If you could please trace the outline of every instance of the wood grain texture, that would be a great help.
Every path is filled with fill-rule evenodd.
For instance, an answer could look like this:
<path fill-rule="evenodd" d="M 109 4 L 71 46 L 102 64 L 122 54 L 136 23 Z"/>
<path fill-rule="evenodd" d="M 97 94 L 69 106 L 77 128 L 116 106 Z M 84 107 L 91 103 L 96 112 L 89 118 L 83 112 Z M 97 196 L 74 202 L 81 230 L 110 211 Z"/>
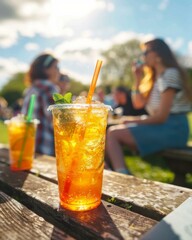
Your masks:
<path fill-rule="evenodd" d="M 11 172 L 5 164 L 0 164 L 0 170 L 3 174 L 0 174 L 0 189 L 4 192 L 13 197 L 39 215 L 45 218 L 45 220 L 50 222 L 55 226 L 69 233 L 74 237 L 81 239 L 137 239 L 155 225 L 156 221 L 142 216 L 104 201 L 102 203 L 99 207 L 93 210 L 85 212 L 73 212 L 62 209 L 59 207 L 58 186 L 54 183 L 48 181 L 37 176 L 24 172 Z"/>
<path fill-rule="evenodd" d="M 108 196 L 110 191 L 110 195 L 115 197 L 123 202 L 132 204 L 138 213 L 143 212 L 143 214 L 157 220 L 159 220 L 166 215 L 171 212 L 189 197 L 192 196 L 192 190 L 187 188 L 180 187 L 169 184 L 162 183 L 138 178 L 132 176 L 128 176 L 116 173 L 111 174 L 109 171 L 105 171 L 104 177 L 103 188 L 103 194 Z"/>
<path fill-rule="evenodd" d="M 0 191 L 0 239 L 3 240 L 27 240 L 36 239 L 45 240 L 52 239 L 56 240 L 65 239 L 71 240 L 75 238 L 73 238 L 59 229 L 55 227 L 51 224 L 45 221 L 44 219 L 28 209 L 17 201 L 8 196 L 4 193 Z"/>
<path fill-rule="evenodd" d="M 171 212 L 189 197 L 192 196 L 192 189 L 185 188 L 168 184 L 142 179 L 113 172 L 104 170 L 103 185 L 102 194 L 103 192 L 103 199 L 106 200 L 115 198 L 116 200 L 115 204 L 116 204 L 122 207 L 128 203 L 132 206 L 131 210 L 156 220 L 160 220 L 169 213 Z M 31 172 L 36 175 L 53 182 L 53 183 L 57 183 L 57 179 L 56 166 L 55 158 L 44 155 L 39 155 L 41 156 L 36 156 Z M 8 150 L 5 148 L 3 153 L 0 152 L 0 160 L 2 154 L 4 159 L 8 158 Z"/>
<path fill-rule="evenodd" d="M 161 219 L 177 207 L 190 196 L 192 196 L 192 190 L 185 188 L 168 184 L 142 179 L 113 172 L 104 170 L 103 183 L 102 194 L 103 192 L 103 199 L 106 200 L 115 198 L 115 204 L 122 207 L 128 203 L 132 206 L 131 210 L 156 220 L 160 220 Z M 49 159 L 45 156 L 41 156 L 40 158 L 37 157 L 34 161 L 33 169 L 30 171 L 33 173 L 43 177 L 51 180 L 52 182 L 57 183 L 56 165 L 54 157 Z"/>
<path fill-rule="evenodd" d="M 167 158 L 171 158 L 176 160 L 179 159 L 177 160 L 184 159 L 186 161 L 187 161 L 192 164 L 192 146 L 188 146 L 184 149 L 170 149 L 162 152 L 162 155 Z"/>

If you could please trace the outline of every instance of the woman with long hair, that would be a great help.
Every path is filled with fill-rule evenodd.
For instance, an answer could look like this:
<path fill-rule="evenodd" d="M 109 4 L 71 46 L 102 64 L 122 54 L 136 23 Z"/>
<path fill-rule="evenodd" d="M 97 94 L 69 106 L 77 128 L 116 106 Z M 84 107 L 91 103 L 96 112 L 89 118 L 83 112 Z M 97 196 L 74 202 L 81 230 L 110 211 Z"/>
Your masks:
<path fill-rule="evenodd" d="M 58 61 L 52 54 L 44 53 L 40 55 L 33 61 L 27 74 L 28 81 L 31 85 L 25 93 L 24 101 L 22 109 L 22 113 L 26 115 L 29 104 L 31 94 L 36 94 L 36 103 L 34 111 L 34 117 L 38 119 L 41 122 L 38 125 L 36 139 L 36 152 L 49 155 L 54 155 L 54 139 L 53 132 L 52 117 L 51 113 L 47 110 L 48 106 L 54 103 L 52 98 L 52 94 L 58 91 L 57 85 L 60 75 L 58 65 Z"/>
<path fill-rule="evenodd" d="M 149 115 L 144 117 L 138 117 L 133 120 L 127 120 L 124 124 L 110 127 L 107 132 L 106 152 L 113 170 L 118 172 L 130 174 L 129 173 L 124 160 L 122 145 L 123 144 L 127 145 L 130 150 L 137 151 L 143 156 L 158 152 L 170 148 L 181 148 L 185 146 L 188 140 L 189 132 L 188 120 L 186 114 L 191 110 L 192 94 L 188 85 L 188 81 L 186 73 L 178 63 L 174 55 L 167 44 L 161 39 L 154 39 L 143 44 L 142 48 L 143 52 L 144 64 L 139 67 L 133 66 L 133 73 L 135 77 L 135 82 L 132 93 L 132 100 L 135 108 L 140 108 L 145 107 Z"/>

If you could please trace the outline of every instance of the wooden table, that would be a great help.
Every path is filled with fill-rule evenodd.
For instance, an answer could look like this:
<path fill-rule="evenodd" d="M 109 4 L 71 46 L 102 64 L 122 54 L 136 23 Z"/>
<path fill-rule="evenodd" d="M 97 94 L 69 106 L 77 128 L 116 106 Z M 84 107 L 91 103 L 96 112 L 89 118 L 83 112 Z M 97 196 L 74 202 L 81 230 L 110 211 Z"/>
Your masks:
<path fill-rule="evenodd" d="M 84 212 L 73 212 L 60 208 L 58 204 L 59 202 L 55 158 L 44 155 L 39 155 L 35 157 L 33 169 L 31 171 L 13 172 L 9 170 L 8 159 L 8 149 L 1 145 L 0 148 L 0 239 L 25 239 L 85 239 L 138 239 L 155 225 L 158 221 L 171 212 L 189 197 L 192 196 L 192 190 L 167 184 L 147 180 L 108 171 L 104 171 L 102 203 L 99 207 L 93 210 Z"/>

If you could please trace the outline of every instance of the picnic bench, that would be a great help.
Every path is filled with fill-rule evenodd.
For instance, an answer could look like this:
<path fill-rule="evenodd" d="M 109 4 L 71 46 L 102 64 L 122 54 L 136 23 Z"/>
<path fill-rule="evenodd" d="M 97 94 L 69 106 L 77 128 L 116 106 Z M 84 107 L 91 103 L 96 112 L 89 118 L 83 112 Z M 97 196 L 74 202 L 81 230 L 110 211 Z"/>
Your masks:
<path fill-rule="evenodd" d="M 187 173 L 192 173 L 192 146 L 189 145 L 185 147 L 187 148 L 179 149 L 169 149 L 162 152 L 160 154 L 165 158 L 168 165 L 171 170 L 175 173 L 175 177 L 173 183 L 174 184 L 182 186 L 186 186 L 186 182 L 185 177 Z"/>
<path fill-rule="evenodd" d="M 89 211 L 81 212 L 74 212 L 60 208 L 58 192 L 56 167 L 55 158 L 44 155 L 36 155 L 34 162 L 33 167 L 30 171 L 12 172 L 9 167 L 8 147 L 0 144 L 0 239 L 22 239 L 26 240 L 31 239 L 125 239 L 140 239 L 147 232 L 151 229 L 163 218 L 170 213 L 187 199 L 192 196 L 192 190 L 177 186 L 148 180 L 104 170 L 103 186 L 102 191 L 102 202 L 98 208 Z"/>
<path fill-rule="evenodd" d="M 168 166 L 173 173 L 174 171 L 175 176 L 173 182 L 173 184 L 186 187 L 186 178 L 185 178 L 187 173 L 191 173 L 192 175 L 192 145 L 191 143 L 187 143 L 189 144 L 184 148 L 178 149 L 168 149 L 157 153 L 156 155 L 161 156 L 165 159 Z M 123 118 L 115 119 L 110 118 L 108 122 L 108 127 L 115 125 L 117 125 L 123 123 Z"/>

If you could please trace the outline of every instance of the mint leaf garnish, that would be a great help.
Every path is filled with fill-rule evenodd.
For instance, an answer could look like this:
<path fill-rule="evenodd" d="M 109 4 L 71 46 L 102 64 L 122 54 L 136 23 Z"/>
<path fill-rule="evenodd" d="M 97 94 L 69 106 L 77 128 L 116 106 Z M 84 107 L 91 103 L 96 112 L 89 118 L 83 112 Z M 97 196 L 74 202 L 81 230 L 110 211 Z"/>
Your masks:
<path fill-rule="evenodd" d="M 54 93 L 53 96 L 53 100 L 56 102 L 62 99 L 63 97 L 64 96 L 58 93 Z"/>
<path fill-rule="evenodd" d="M 55 103 L 55 104 L 59 104 L 72 103 L 72 94 L 73 93 L 69 92 L 67 93 L 63 95 L 62 95 L 58 93 L 54 93 L 53 95 L 53 99 Z"/>
<path fill-rule="evenodd" d="M 68 103 L 72 103 L 72 93 L 70 92 L 66 93 L 64 96 L 64 100 Z"/>

